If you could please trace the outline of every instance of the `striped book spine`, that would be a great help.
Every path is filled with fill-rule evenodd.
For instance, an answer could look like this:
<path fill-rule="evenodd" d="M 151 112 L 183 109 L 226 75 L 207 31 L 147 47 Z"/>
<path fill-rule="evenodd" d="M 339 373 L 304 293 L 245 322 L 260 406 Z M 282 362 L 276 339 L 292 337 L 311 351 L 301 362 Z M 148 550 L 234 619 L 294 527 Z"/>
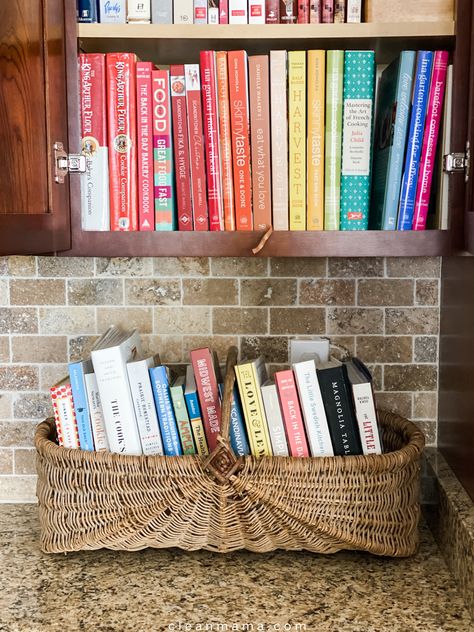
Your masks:
<path fill-rule="evenodd" d="M 325 143 L 325 195 L 324 230 L 339 230 L 340 220 L 340 191 L 341 169 L 342 125 L 343 79 L 344 51 L 331 50 L 327 52 L 326 91 L 326 120 Z"/>

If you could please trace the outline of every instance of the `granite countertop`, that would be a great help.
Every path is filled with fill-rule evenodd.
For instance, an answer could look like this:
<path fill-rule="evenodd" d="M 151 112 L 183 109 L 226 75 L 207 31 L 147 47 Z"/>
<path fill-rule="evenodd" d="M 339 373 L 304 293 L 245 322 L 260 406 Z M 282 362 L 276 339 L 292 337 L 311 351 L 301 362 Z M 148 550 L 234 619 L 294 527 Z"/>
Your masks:
<path fill-rule="evenodd" d="M 102 550 L 64 555 L 46 555 L 39 552 L 37 509 L 35 505 L 2 505 L 0 509 L 1 564 L 0 575 L 0 631 L 5 632 L 73 632 L 77 630 L 109 632 L 158 632 L 162 630 L 226 632 L 230 630 L 303 630 L 319 632 L 398 632 L 473 631 L 474 626 L 428 528 L 421 524 L 422 544 L 417 555 L 408 559 L 381 558 L 361 553 L 343 552 L 328 556 L 297 552 L 277 552 L 260 555 L 243 552 L 226 555 L 198 552 L 189 553 L 176 550 L 146 550 L 133 553 Z"/>

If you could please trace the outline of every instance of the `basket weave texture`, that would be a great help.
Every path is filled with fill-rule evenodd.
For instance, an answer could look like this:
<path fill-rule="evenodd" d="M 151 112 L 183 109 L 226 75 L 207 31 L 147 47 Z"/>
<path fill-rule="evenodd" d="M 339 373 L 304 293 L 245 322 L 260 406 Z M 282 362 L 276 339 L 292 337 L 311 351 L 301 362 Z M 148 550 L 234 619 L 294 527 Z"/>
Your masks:
<path fill-rule="evenodd" d="M 414 554 L 418 545 L 420 455 L 424 445 L 424 436 L 413 423 L 395 414 L 381 411 L 380 418 L 385 455 L 304 458 L 284 457 L 235 457 L 228 441 L 229 414 L 234 372 L 228 370 L 223 400 L 222 435 L 212 457 L 186 456 L 174 457 L 126 456 L 104 452 L 96 453 L 59 447 L 54 441 L 55 421 L 49 419 L 39 424 L 35 435 L 41 532 L 41 547 L 44 552 L 63 552 L 104 548 L 123 550 L 177 547 L 187 550 L 205 549 L 221 553 L 241 549 L 263 552 L 279 549 L 332 553 L 342 549 L 361 550 L 380 555 L 402 557 Z M 228 369 L 235 360 L 229 357 Z"/>

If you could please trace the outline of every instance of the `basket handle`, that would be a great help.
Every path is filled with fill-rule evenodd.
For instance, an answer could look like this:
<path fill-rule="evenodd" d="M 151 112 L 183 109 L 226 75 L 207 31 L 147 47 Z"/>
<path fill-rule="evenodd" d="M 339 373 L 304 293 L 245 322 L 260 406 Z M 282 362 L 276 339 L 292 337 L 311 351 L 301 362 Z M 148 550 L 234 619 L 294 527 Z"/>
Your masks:
<path fill-rule="evenodd" d="M 234 367 L 237 362 L 238 352 L 237 347 L 232 346 L 228 349 L 226 365 L 226 372 L 222 399 L 221 422 L 220 437 L 230 448 L 230 424 L 231 406 L 233 394 L 233 390 L 235 381 L 235 374 Z"/>

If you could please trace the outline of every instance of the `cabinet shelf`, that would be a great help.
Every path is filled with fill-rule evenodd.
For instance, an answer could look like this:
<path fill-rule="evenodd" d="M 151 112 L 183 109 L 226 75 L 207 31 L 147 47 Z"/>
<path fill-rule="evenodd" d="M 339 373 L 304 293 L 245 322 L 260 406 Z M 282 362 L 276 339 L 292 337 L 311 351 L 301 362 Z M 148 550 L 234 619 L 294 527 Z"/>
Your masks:
<path fill-rule="evenodd" d="M 376 231 L 348 232 L 330 231 L 314 232 L 304 231 L 300 232 L 280 231 L 273 232 L 264 247 L 257 256 L 309 257 L 328 256 L 433 256 L 453 254 L 452 236 L 452 231 L 428 230 L 403 232 L 391 231 Z M 252 251 L 263 235 L 262 231 L 242 232 L 177 232 L 138 232 L 128 233 L 80 232 L 74 241 L 73 250 L 61 254 L 67 255 L 96 256 L 222 256 L 235 257 L 254 256 Z"/>
<path fill-rule="evenodd" d="M 230 40 L 263 39 L 275 40 L 296 39 L 312 39 L 397 38 L 450 37 L 455 35 L 455 23 L 451 21 L 437 22 L 376 23 L 342 24 L 252 25 L 196 25 L 124 24 L 78 24 L 78 35 L 80 39 L 143 39 L 179 39 Z"/>

